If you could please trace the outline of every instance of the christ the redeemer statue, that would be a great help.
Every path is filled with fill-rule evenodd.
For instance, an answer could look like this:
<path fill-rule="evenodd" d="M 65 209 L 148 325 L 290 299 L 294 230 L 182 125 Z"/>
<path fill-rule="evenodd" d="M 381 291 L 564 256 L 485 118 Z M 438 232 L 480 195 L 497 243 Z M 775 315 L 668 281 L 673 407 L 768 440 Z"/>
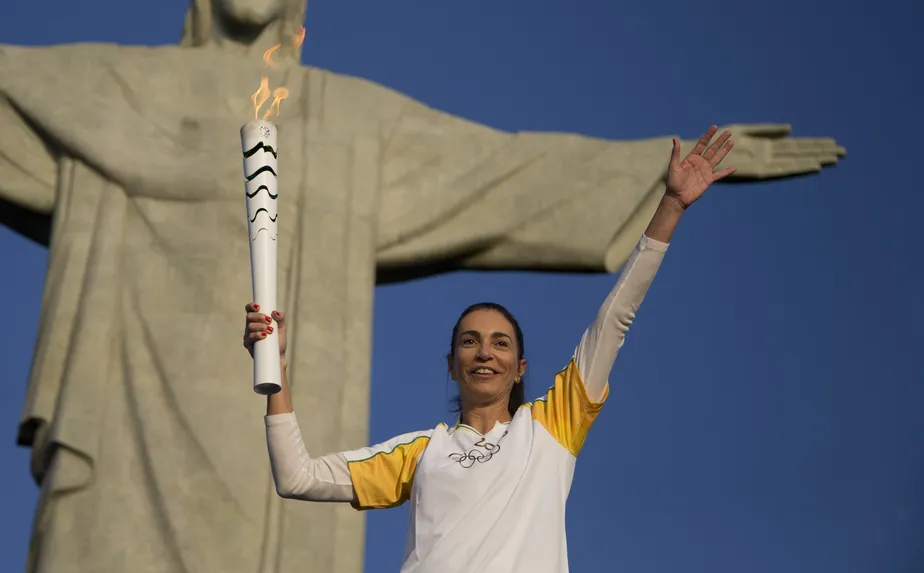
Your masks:
<path fill-rule="evenodd" d="M 147 47 L 83 44 L 29 48 L 0 45 L 0 222 L 50 248 L 40 323 L 18 442 L 33 449 L 32 471 L 41 488 L 29 563 L 31 573 L 295 573 L 309 564 L 312 571 L 358 573 L 362 570 L 364 521 L 350 507 L 286 502 L 276 497 L 266 457 L 261 400 L 255 400 L 249 384 L 250 358 L 240 349 L 241 305 L 250 295 L 249 257 L 238 129 L 252 117 L 250 96 L 259 86 L 263 50 L 282 41 L 269 82 L 291 90 L 277 123 L 280 135 L 279 302 L 294 335 L 287 360 L 294 401 L 311 416 L 299 419 L 313 453 L 351 449 L 367 444 L 373 286 L 458 269 L 526 269 L 554 271 L 614 272 L 631 252 L 662 194 L 671 137 L 619 142 L 558 133 L 507 133 L 443 113 L 372 82 L 298 65 L 299 53 L 287 43 L 304 19 L 304 0 L 195 0 L 189 8 L 183 42 L 177 46 Z M 791 139 L 785 126 L 730 126 L 737 146 L 727 160 L 741 180 L 816 172 L 843 153 L 830 139 Z"/>

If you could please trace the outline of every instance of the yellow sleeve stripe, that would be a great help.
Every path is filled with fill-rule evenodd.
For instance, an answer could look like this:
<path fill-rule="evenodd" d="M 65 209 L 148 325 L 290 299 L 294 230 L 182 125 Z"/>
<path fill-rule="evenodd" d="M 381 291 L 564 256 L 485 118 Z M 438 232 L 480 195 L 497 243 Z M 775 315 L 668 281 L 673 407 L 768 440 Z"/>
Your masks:
<path fill-rule="evenodd" d="M 573 455 L 577 456 L 585 441 L 590 428 L 595 420 L 608 396 L 609 386 L 604 390 L 604 394 L 599 402 L 592 401 L 589 397 L 574 358 L 566 367 L 556 375 L 555 383 L 544 397 L 535 401 L 532 406 L 532 418 L 537 421 L 564 447 Z"/>
<path fill-rule="evenodd" d="M 391 450 L 375 452 L 368 457 L 348 462 L 355 495 L 351 504 L 356 510 L 378 509 L 394 507 L 402 504 L 409 498 L 417 465 L 420 455 L 425 449 L 430 439 L 429 435 L 421 435 L 410 441 L 397 444 Z"/>

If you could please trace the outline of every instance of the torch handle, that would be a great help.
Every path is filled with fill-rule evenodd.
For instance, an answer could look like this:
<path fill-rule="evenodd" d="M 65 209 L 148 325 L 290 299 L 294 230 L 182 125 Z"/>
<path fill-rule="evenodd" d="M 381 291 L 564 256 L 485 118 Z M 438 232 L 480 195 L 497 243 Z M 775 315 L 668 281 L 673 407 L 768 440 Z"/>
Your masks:
<path fill-rule="evenodd" d="M 267 240 L 251 242 L 251 262 L 253 293 L 253 300 L 264 314 L 270 315 L 277 307 L 277 271 L 277 251 L 275 241 Z M 276 328 L 265 339 L 255 342 L 253 349 L 254 371 L 254 392 L 265 395 L 272 394 L 281 390 L 281 374 L 278 332 Z"/>

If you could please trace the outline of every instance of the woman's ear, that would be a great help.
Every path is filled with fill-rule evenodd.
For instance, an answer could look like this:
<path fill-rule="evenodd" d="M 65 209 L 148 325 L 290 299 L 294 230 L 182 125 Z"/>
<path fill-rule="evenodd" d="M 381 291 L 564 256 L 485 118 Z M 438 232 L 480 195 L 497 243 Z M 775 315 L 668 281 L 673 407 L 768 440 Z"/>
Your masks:
<path fill-rule="evenodd" d="M 527 365 L 527 362 L 525 358 L 524 358 L 520 360 L 520 362 L 518 372 L 518 377 L 521 381 L 525 373 Z"/>
<path fill-rule="evenodd" d="M 456 382 L 456 378 L 454 370 L 454 362 L 453 357 L 450 353 L 446 357 L 447 363 L 447 367 L 450 377 Z"/>

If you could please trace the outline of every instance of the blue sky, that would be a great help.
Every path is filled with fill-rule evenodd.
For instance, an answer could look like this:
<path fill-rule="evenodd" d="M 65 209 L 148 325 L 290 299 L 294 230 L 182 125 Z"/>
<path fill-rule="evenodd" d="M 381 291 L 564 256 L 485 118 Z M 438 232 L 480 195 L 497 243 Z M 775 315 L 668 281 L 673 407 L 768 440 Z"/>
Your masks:
<path fill-rule="evenodd" d="M 755 2 L 485 0 L 413 2 L 310 0 L 304 60 L 310 64 L 375 80 L 446 111 L 506 130 L 557 130 L 621 140 L 675 134 L 690 139 L 711 123 L 786 121 L 798 136 L 833 136 L 849 150 L 844 163 L 811 178 L 715 188 L 685 217 L 613 372 L 611 396 L 579 460 L 567 514 L 572 571 L 723 573 L 918 573 L 924 569 L 924 372 L 920 364 L 924 251 L 916 223 L 924 211 L 920 175 L 920 52 L 912 32 L 923 11 L 910 2 L 844 3 L 831 0 Z M 489 298 L 510 306 L 525 328 L 531 396 L 539 393 L 567 359 L 616 276 L 519 273 L 457 273 L 377 290 L 373 358 L 371 443 L 448 418 L 449 387 L 443 361 L 453 320 L 468 303 Z M 6 395 L 0 403 L 0 524 L 0 571 L 19 571 L 23 568 L 36 492 L 28 473 L 28 451 L 13 445 L 35 334 L 47 251 L 0 227 L 0 297 L 8 303 L 0 358 Z M 134 2 L 49 0 L 40 5 L 6 2 L 0 10 L 0 42 L 35 45 L 80 41 L 163 44 L 179 39 L 185 1 Z M 368 513 L 367 573 L 396 572 L 401 560 L 407 510 Z"/>

